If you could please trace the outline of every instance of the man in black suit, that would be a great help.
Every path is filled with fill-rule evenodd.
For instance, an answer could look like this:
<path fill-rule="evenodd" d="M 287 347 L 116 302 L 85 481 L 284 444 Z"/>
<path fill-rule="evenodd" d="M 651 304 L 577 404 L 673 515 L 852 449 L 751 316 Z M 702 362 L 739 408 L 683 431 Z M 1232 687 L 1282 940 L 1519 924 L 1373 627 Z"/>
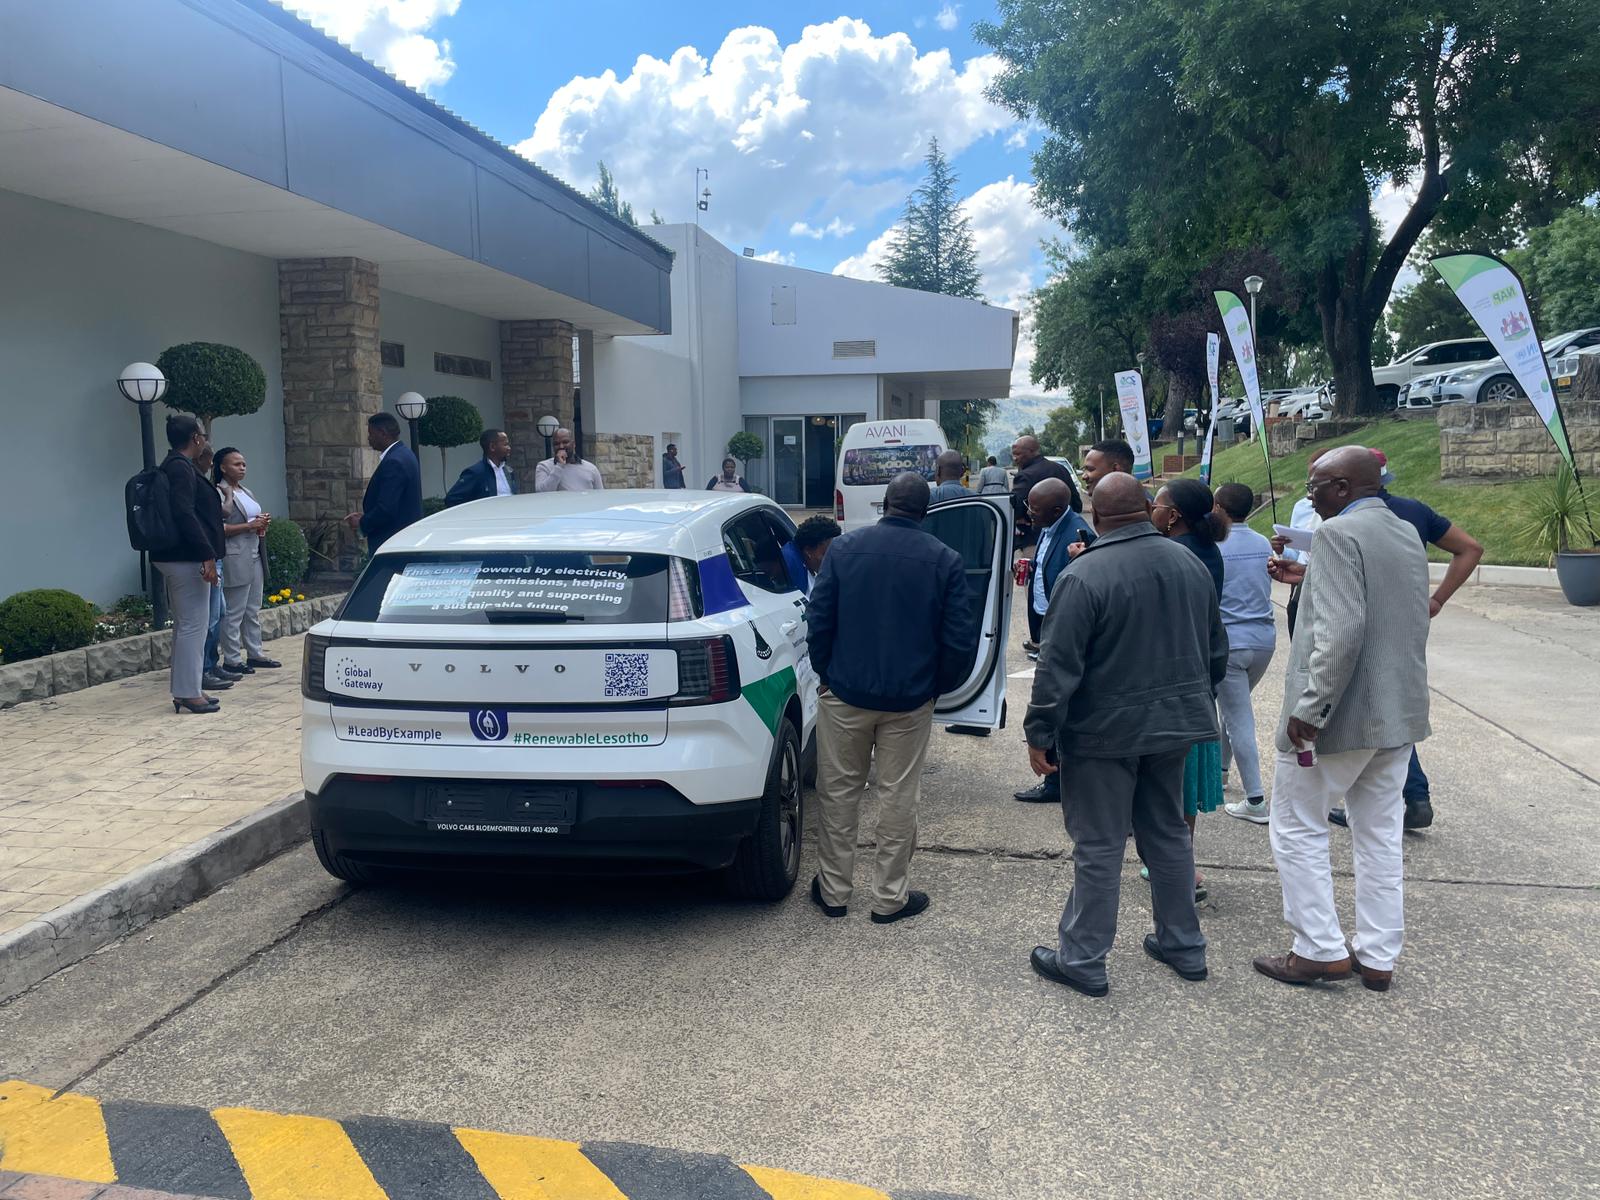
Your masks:
<path fill-rule="evenodd" d="M 378 412 L 367 419 L 367 444 L 380 455 L 379 465 L 367 485 L 361 511 L 348 514 L 345 520 L 352 529 L 357 529 L 367 540 L 369 553 L 375 553 L 387 539 L 422 517 L 420 471 L 416 457 L 407 446 L 401 443 L 399 422 L 391 413 Z"/>
<path fill-rule="evenodd" d="M 508 462 L 510 448 L 509 437 L 502 429 L 486 429 L 479 439 L 483 454 L 481 461 L 465 469 L 445 497 L 446 508 L 476 500 L 517 493 L 515 475 Z"/>

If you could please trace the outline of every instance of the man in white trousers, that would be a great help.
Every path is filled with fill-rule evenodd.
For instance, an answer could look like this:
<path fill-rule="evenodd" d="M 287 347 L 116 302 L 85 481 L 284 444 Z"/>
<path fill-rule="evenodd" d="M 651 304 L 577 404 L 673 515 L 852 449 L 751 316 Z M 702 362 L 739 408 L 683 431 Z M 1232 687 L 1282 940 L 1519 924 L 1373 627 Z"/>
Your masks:
<path fill-rule="evenodd" d="M 1284 704 L 1276 739 L 1278 753 L 1270 825 L 1271 842 L 1283 892 L 1285 919 L 1295 936 L 1289 954 L 1255 958 L 1257 971 L 1288 984 L 1346 979 L 1356 970 L 1369 990 L 1388 990 L 1403 938 L 1403 806 L 1394 803 L 1406 776 L 1413 744 L 1429 735 L 1426 651 L 1429 622 L 1427 559 L 1413 528 L 1390 511 L 1380 495 L 1380 467 L 1366 447 L 1347 446 L 1326 454 L 1314 465 L 1307 491 L 1322 522 L 1312 560 L 1306 567 L 1274 560 L 1270 573 L 1283 582 L 1303 578 L 1299 615 L 1287 673 Z M 1329 854 L 1328 810 L 1344 801 L 1351 831 L 1356 881 L 1356 934 L 1347 943 L 1336 912 Z"/>

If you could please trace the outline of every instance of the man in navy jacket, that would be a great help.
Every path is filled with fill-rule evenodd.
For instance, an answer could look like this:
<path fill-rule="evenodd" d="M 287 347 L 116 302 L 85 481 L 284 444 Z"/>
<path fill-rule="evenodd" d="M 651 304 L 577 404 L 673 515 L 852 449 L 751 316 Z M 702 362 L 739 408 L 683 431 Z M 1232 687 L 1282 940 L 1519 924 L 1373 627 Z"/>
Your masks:
<path fill-rule="evenodd" d="M 378 412 L 367 419 L 367 444 L 380 454 L 379 465 L 367 485 L 360 512 L 347 514 L 346 521 L 352 529 L 358 529 L 367 540 L 369 553 L 375 553 L 387 539 L 422 517 L 420 471 L 416 456 L 400 440 L 400 425 L 391 413 Z"/>
<path fill-rule="evenodd" d="M 464 469 L 445 497 L 446 508 L 472 501 L 517 493 L 516 480 L 508 461 L 510 450 L 509 437 L 502 429 L 486 429 L 479 440 L 484 455 L 480 461 Z"/>
<path fill-rule="evenodd" d="M 819 873 L 811 885 L 811 899 L 830 917 L 844 917 L 852 890 L 860 800 L 875 751 L 880 812 L 876 833 L 871 920 L 881 924 L 917 915 L 929 906 L 927 894 L 909 889 L 909 867 L 914 850 L 921 770 L 930 735 L 935 699 L 963 682 L 973 666 L 979 641 L 979 621 L 960 555 L 920 527 L 929 505 L 929 486 L 920 476 L 909 472 L 894 477 L 885 491 L 885 515 L 876 525 L 849 532 L 832 543 L 811 592 L 807 616 L 811 660 L 823 689 L 817 723 L 820 810 Z"/>

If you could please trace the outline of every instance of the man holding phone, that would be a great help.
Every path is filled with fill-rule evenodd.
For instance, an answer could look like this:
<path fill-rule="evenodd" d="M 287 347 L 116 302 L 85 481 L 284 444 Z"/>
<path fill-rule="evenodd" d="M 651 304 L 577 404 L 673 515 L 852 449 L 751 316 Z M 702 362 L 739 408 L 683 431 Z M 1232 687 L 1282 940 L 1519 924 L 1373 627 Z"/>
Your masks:
<path fill-rule="evenodd" d="M 539 462 L 535 472 L 535 490 L 539 492 L 604 490 L 603 478 L 595 465 L 582 459 L 577 452 L 573 435 L 570 429 L 560 428 L 554 433 L 552 458 Z"/>
<path fill-rule="evenodd" d="M 1028 495 L 1027 508 L 1033 527 L 1039 531 L 1037 550 L 1023 581 L 1027 590 L 1030 639 L 1025 648 L 1031 657 L 1037 658 L 1041 626 L 1051 592 L 1059 575 L 1070 563 L 1069 546 L 1074 543 L 1085 544 L 1093 540 L 1094 534 L 1081 516 L 1070 508 L 1072 491 L 1061 479 L 1047 478 L 1035 484 Z M 1054 803 L 1060 800 L 1059 775 L 1045 775 L 1034 787 L 1013 793 L 1018 801 L 1032 803 Z"/>

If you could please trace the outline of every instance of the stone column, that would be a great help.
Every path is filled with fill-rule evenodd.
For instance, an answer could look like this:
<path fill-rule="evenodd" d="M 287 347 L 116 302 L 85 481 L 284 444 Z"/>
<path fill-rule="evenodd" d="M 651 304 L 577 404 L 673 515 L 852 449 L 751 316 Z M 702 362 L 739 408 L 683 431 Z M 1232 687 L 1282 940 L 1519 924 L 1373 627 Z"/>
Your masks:
<path fill-rule="evenodd" d="M 378 265 L 355 258 L 312 258 L 279 261 L 280 330 L 289 518 L 306 527 L 313 545 L 346 567 L 354 566 L 360 542 L 345 526 L 329 524 L 360 508 L 363 492 L 378 459 L 366 445 L 366 419 L 383 407 L 379 320 Z"/>
<path fill-rule="evenodd" d="M 501 322 L 501 383 L 504 427 L 511 441 L 511 462 L 525 492 L 533 489 L 536 465 L 544 456 L 544 439 L 536 427 L 540 417 L 553 414 L 563 426 L 570 426 L 573 418 L 573 325 L 557 320 L 521 320 Z"/>

